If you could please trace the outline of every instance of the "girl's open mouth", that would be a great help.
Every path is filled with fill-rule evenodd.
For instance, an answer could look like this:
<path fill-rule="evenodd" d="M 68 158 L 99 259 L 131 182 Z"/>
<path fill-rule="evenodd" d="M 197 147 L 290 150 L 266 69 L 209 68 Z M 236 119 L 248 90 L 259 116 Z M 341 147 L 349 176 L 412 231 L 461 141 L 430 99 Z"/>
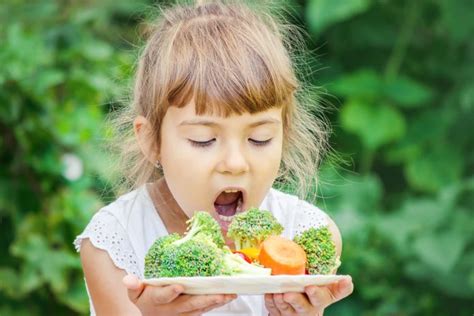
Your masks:
<path fill-rule="evenodd" d="M 236 214 L 242 211 L 243 201 L 243 192 L 239 190 L 233 189 L 229 189 L 220 193 L 216 199 L 214 203 L 215 210 L 218 215 L 218 222 L 225 231 L 233 218 Z"/>

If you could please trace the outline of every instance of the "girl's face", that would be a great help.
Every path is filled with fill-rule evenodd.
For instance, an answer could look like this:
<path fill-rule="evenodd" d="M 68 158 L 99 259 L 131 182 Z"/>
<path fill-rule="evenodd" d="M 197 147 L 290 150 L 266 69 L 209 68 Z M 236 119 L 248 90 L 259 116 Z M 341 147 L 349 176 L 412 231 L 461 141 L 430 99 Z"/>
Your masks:
<path fill-rule="evenodd" d="M 276 108 L 255 114 L 246 113 L 227 117 L 205 115 L 201 116 L 196 115 L 194 103 L 191 103 L 182 108 L 172 107 L 168 109 L 162 122 L 161 135 L 160 160 L 166 181 L 172 194 L 183 211 L 190 217 L 197 211 L 205 210 L 211 214 L 219 223 L 225 232 L 233 216 L 250 208 L 259 206 L 276 178 L 280 165 L 283 140 L 282 109 Z"/>

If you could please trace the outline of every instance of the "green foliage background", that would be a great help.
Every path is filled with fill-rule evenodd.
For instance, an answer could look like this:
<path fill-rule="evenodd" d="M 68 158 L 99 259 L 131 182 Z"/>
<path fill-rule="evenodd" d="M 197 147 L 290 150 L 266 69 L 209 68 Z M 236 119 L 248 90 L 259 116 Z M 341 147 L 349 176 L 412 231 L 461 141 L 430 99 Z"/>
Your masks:
<path fill-rule="evenodd" d="M 342 231 L 344 244 L 341 273 L 352 274 L 356 288 L 353 295 L 328 309 L 326 315 L 471 315 L 474 311 L 474 135 L 472 126 L 474 122 L 474 2 L 470 0 L 377 1 L 373 0 L 289 0 L 282 2 L 294 12 L 293 22 L 309 31 L 308 45 L 313 49 L 307 62 L 317 68 L 308 79 L 324 92 L 323 99 L 334 106 L 327 114 L 333 129 L 331 144 L 347 164 L 338 165 L 328 162 L 322 168 L 318 204 L 332 216 Z M 83 229 L 94 212 L 114 197 L 108 186 L 116 178 L 106 171 L 111 159 L 99 148 L 111 135 L 104 121 L 105 115 L 122 103 L 124 88 L 128 87 L 139 41 L 139 22 L 150 9 L 150 2 L 95 0 L 84 2 L 7 0 L 0 4 L 0 257 L 0 315 L 84 315 L 88 313 L 88 303 L 78 256 L 72 246 L 73 239 Z M 78 179 L 67 173 L 74 166 L 84 168 Z"/>

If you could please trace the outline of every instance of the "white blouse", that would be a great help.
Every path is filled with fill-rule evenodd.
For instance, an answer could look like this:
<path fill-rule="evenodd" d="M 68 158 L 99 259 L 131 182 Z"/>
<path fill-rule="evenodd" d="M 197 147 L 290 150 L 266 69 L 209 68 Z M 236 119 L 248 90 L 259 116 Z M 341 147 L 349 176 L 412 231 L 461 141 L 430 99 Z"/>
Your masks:
<path fill-rule="evenodd" d="M 107 251 L 113 262 L 117 267 L 140 278 L 144 278 L 144 258 L 148 249 L 157 238 L 168 234 L 163 222 L 156 209 L 145 185 L 120 197 L 116 200 L 98 211 L 93 217 L 83 232 L 77 236 L 74 242 L 77 251 L 80 251 L 82 240 L 88 238 L 95 247 Z M 297 234 L 310 227 L 328 226 L 328 218 L 327 214 L 315 206 L 294 196 L 271 188 L 259 208 L 269 210 L 282 225 L 284 229 L 282 236 L 291 239 Z M 208 312 L 204 315 L 219 315 L 223 316 L 238 315 L 268 315 L 264 302 L 263 295 L 242 295 L 226 305 Z M 95 315 L 91 299 L 90 306 L 91 315 Z"/>

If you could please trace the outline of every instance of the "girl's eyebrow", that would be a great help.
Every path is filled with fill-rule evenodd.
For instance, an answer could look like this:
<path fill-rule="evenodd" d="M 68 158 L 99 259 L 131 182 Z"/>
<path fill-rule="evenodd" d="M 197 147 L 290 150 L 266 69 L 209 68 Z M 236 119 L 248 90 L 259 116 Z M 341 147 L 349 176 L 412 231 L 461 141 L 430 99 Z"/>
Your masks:
<path fill-rule="evenodd" d="M 221 125 L 214 121 L 203 119 L 193 119 L 189 120 L 185 120 L 180 123 L 179 126 L 191 125 L 192 126 L 197 125 L 201 125 L 215 127 L 219 127 L 217 126 Z M 250 127 L 254 127 L 266 124 L 280 124 L 281 122 L 280 120 L 272 118 L 268 118 L 257 121 L 248 125 Z"/>

